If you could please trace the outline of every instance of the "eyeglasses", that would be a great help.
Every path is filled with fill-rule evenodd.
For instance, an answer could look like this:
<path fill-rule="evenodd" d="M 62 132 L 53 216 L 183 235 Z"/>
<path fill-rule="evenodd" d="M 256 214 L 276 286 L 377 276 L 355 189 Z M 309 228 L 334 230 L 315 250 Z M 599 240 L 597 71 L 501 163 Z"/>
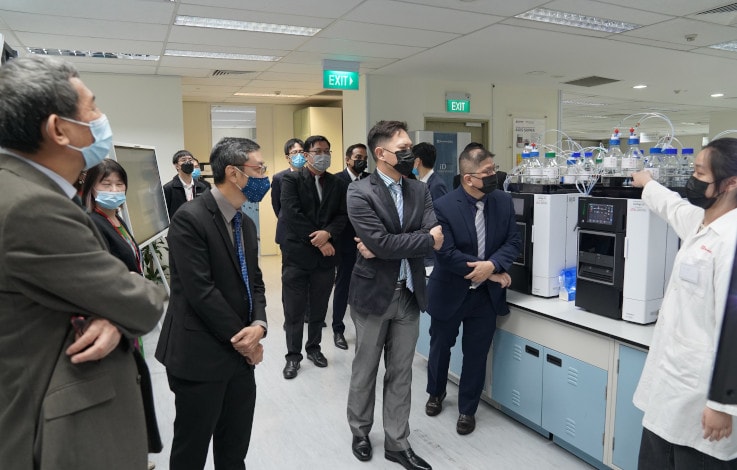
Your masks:
<path fill-rule="evenodd" d="M 179 164 L 190 163 L 194 163 L 194 159 L 192 158 L 182 158 L 184 159 L 179 159 L 178 162 Z"/>
<path fill-rule="evenodd" d="M 267 165 L 263 164 L 257 165 L 252 165 L 244 164 L 243 167 L 254 168 L 259 169 L 259 173 L 260 175 L 264 175 L 266 173 L 267 169 Z"/>
<path fill-rule="evenodd" d="M 332 150 L 325 150 L 317 149 L 319 150 L 315 150 L 306 152 L 313 156 L 325 155 L 330 156 L 332 152 L 330 151 Z"/>
<path fill-rule="evenodd" d="M 474 172 L 466 173 L 472 176 L 480 179 L 480 178 L 476 176 L 474 176 L 479 174 L 482 175 L 487 176 L 491 176 L 496 174 L 496 169 L 491 169 L 493 170 L 487 171 Z"/>
<path fill-rule="evenodd" d="M 295 155 L 304 153 L 304 150 L 302 149 L 293 149 L 288 152 L 288 155 Z"/>

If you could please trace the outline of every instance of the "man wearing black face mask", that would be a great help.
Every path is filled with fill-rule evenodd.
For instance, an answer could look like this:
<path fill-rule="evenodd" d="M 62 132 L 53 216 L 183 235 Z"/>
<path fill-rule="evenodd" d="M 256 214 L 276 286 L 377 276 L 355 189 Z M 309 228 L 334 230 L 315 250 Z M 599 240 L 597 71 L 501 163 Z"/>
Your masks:
<path fill-rule="evenodd" d="M 507 271 L 519 254 L 521 243 L 511 197 L 498 189 L 492 154 L 483 148 L 463 151 L 459 157 L 462 186 L 435 201 L 435 214 L 446 236 L 442 248 L 436 252 L 435 266 L 428 283 L 428 312 L 431 316 L 431 338 L 428 362 L 428 378 L 427 391 L 430 396 L 426 406 L 426 414 L 433 417 L 442 411 L 442 403 L 445 398 L 451 347 L 455 344 L 459 326 L 463 323 L 463 363 L 458 395 L 459 418 L 456 429 L 460 435 L 470 434 L 475 428 L 475 416 L 486 374 L 486 360 L 495 329 L 497 315 L 507 315 L 509 311 L 506 301 L 506 289 L 512 281 Z"/>
<path fill-rule="evenodd" d="M 335 285 L 333 296 L 333 315 L 332 326 L 335 346 L 347 351 L 348 345 L 344 335 L 345 325 L 343 321 L 347 307 L 348 292 L 352 270 L 355 264 L 356 254 L 355 231 L 349 221 L 339 238 L 337 249 L 339 257 L 339 263 L 337 267 Z M 346 185 L 369 176 L 367 170 L 367 147 L 361 143 L 350 145 L 346 150 L 345 156 L 346 168 L 341 172 L 335 175 L 344 181 Z"/>
<path fill-rule="evenodd" d="M 192 175 L 195 167 L 194 162 L 194 158 L 190 152 L 186 150 L 180 150 L 174 154 L 172 161 L 177 173 L 170 182 L 166 183 L 163 188 L 165 199 L 170 220 L 182 204 L 191 200 L 205 192 L 208 188 L 207 184 L 199 178 L 195 180 Z"/>

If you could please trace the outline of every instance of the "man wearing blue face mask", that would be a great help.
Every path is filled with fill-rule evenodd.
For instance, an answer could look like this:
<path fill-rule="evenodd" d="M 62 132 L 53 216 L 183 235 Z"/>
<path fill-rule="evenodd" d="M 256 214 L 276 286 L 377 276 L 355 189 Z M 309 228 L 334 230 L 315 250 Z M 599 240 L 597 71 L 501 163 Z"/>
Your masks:
<path fill-rule="evenodd" d="M 148 443 L 139 372 L 131 343 L 134 338 L 151 330 L 158 322 L 166 295 L 162 288 L 131 271 L 106 250 L 106 243 L 90 217 L 82 210 L 73 185 L 83 169 L 91 169 L 102 162 L 112 146 L 112 132 L 104 114 L 97 108 L 92 91 L 84 85 L 72 64 L 51 58 L 31 55 L 5 63 L 0 69 L 0 183 L 5 193 L 0 202 L 2 233 L 0 240 L 0 352 L 3 362 L 0 372 L 0 458 L 4 470 L 39 468 L 112 469 L 146 468 Z"/>
<path fill-rule="evenodd" d="M 179 209 L 172 221 L 168 236 L 171 273 L 171 296 L 155 355 L 166 367 L 170 388 L 175 395 L 176 414 L 170 464 L 171 469 L 201 469 L 205 466 L 209 444 L 212 439 L 215 468 L 245 468 L 243 464 L 249 446 L 256 395 L 254 368 L 263 358 L 263 347 L 260 342 L 267 332 L 265 289 L 258 261 L 258 244 L 255 223 L 239 209 L 245 201 L 260 202 L 270 186 L 258 143 L 244 138 L 223 138 L 214 146 L 210 158 L 215 185 L 212 189 Z"/>
<path fill-rule="evenodd" d="M 288 166 L 285 170 L 275 173 L 272 180 L 271 199 L 272 207 L 277 218 L 277 222 L 275 238 L 275 242 L 280 246 L 285 234 L 286 228 L 280 215 L 281 209 L 281 181 L 283 176 L 288 173 L 299 170 L 305 165 L 306 161 L 303 148 L 304 142 L 297 138 L 292 138 L 287 141 L 284 146 L 284 153 Z"/>
<path fill-rule="evenodd" d="M 286 380 L 296 377 L 302 358 L 303 318 L 305 310 L 305 303 L 309 303 L 308 336 L 305 346 L 307 357 L 318 367 L 327 367 L 327 361 L 320 348 L 322 328 L 334 279 L 337 259 L 334 242 L 341 234 L 347 222 L 346 205 L 346 183 L 327 171 L 331 161 L 330 143 L 324 136 L 311 136 L 305 142 L 304 146 L 307 163 L 301 170 L 285 174 L 282 179 L 281 214 L 287 229 L 281 245 L 282 253 L 282 298 L 284 309 L 287 348 L 286 363 L 283 373 Z"/>

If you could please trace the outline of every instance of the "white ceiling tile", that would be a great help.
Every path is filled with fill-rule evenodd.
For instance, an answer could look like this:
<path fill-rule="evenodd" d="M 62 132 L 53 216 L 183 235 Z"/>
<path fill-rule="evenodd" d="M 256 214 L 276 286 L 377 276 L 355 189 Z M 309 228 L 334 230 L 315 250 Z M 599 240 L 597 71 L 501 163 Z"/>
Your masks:
<path fill-rule="evenodd" d="M 194 67 L 163 66 L 158 66 L 158 74 L 161 75 L 180 76 L 192 79 L 209 77 L 216 68 Z"/>
<path fill-rule="evenodd" d="M 277 56 L 282 57 L 291 52 L 289 49 L 267 49 L 250 47 L 248 43 L 238 43 L 225 46 L 223 45 L 212 45 L 193 43 L 179 43 L 171 41 L 167 43 L 166 49 L 173 50 L 186 50 L 202 52 L 219 52 L 258 55 Z"/>
<path fill-rule="evenodd" d="M 414 27 L 429 30 L 465 34 L 502 20 L 504 17 L 448 9 L 400 2 L 389 0 L 375 0 L 365 2 L 345 16 L 344 19 L 363 22 L 404 27 Z"/>
<path fill-rule="evenodd" d="M 273 13 L 251 10 L 213 7 L 209 6 L 182 4 L 177 11 L 177 15 L 225 19 L 239 21 L 257 22 L 298 26 L 323 28 L 329 25 L 333 20 L 332 18 L 323 18 L 311 16 L 288 14 L 283 12 L 279 13 Z"/>
<path fill-rule="evenodd" d="M 319 34 L 319 38 L 346 39 L 356 41 L 362 41 L 389 44 L 424 47 L 432 47 L 458 37 L 460 35 L 450 33 L 430 31 L 408 27 L 387 26 L 349 21 L 337 21 Z"/>
<path fill-rule="evenodd" d="M 6 12 L 21 12 L 39 15 L 52 15 L 66 18 L 71 17 L 90 19 L 129 22 L 168 24 L 171 18 L 175 7 L 174 3 L 161 0 L 85 0 L 63 1 L 35 0 L 6 0 L 0 3 L 0 16 L 5 16 Z"/>
<path fill-rule="evenodd" d="M 77 58 L 64 58 L 74 63 L 75 66 L 81 74 L 84 81 L 84 73 L 108 73 L 131 74 L 140 74 L 147 75 L 156 73 L 156 66 L 143 63 L 132 63 L 128 61 L 124 63 L 119 63 L 119 61 L 107 60 L 102 59 L 103 63 L 96 62 L 93 64 L 88 61 L 84 61 Z"/>
<path fill-rule="evenodd" d="M 187 93 L 194 92 L 207 93 L 205 92 L 216 93 L 227 93 L 231 94 L 241 89 L 243 85 L 223 86 L 208 85 L 192 84 L 186 84 L 182 83 L 182 90 Z"/>
<path fill-rule="evenodd" d="M 719 25 L 691 19 L 677 18 L 672 20 L 623 33 L 620 35 L 652 39 L 688 46 L 692 49 L 701 46 L 707 46 L 728 41 L 737 39 L 737 28 Z M 692 41 L 688 41 L 685 36 L 690 34 L 696 34 L 696 38 Z"/>
<path fill-rule="evenodd" d="M 89 21 L 89 19 L 68 17 L 62 18 L 55 16 L 24 13 L 2 12 L 3 18 L 10 28 L 18 32 L 42 32 L 48 34 L 88 37 L 113 38 L 122 39 L 136 38 L 137 40 L 160 41 L 164 40 L 168 29 L 168 25 L 102 20 Z"/>
<path fill-rule="evenodd" d="M 26 47 L 52 48 L 76 50 L 144 54 L 159 55 L 163 52 L 161 49 L 161 42 L 124 39 L 92 38 L 88 37 L 42 34 L 21 32 L 16 35 Z"/>
<path fill-rule="evenodd" d="M 308 1 L 282 0 L 257 1 L 244 2 L 241 0 L 197 0 L 196 4 L 205 6 L 226 8 L 243 9 L 244 5 L 250 10 L 278 13 L 288 12 L 294 15 L 299 15 L 332 18 L 337 18 L 343 15 L 365 0 L 330 0 Z M 194 3 L 192 0 L 182 0 L 181 4 L 189 4 Z"/>
<path fill-rule="evenodd" d="M 299 48 L 300 51 L 313 52 L 317 52 L 325 54 L 348 54 L 362 56 L 385 58 L 403 58 L 425 50 L 419 47 L 404 46 L 381 44 L 346 40 L 314 38 Z"/>
<path fill-rule="evenodd" d="M 650 0 L 645 1 L 641 0 L 599 0 L 599 3 L 605 3 L 614 5 L 616 7 L 624 9 L 637 9 L 669 15 L 680 16 L 684 16 L 722 6 L 730 2 L 727 0 Z"/>
<path fill-rule="evenodd" d="M 160 60 L 161 67 L 199 68 L 213 70 L 217 69 L 232 70 L 255 71 L 265 70 L 270 63 L 258 61 L 234 60 L 182 57 L 162 56 Z"/>
<path fill-rule="evenodd" d="M 614 5 L 587 0 L 555 0 L 544 5 L 544 8 L 575 13 L 586 15 L 627 22 L 642 25 L 647 25 L 665 21 L 672 18 L 673 16 L 649 12 L 644 10 L 633 8 L 624 8 L 619 5 Z"/>
<path fill-rule="evenodd" d="M 280 50 L 281 49 L 295 49 L 309 39 L 302 36 L 296 36 L 242 31 L 226 30 L 181 26 L 172 26 L 168 41 L 175 43 L 182 43 L 223 46 L 245 46 L 253 48 Z"/>
<path fill-rule="evenodd" d="M 268 71 L 260 73 L 256 79 L 260 81 L 281 81 L 288 82 L 297 86 L 298 83 L 313 83 L 317 80 L 322 80 L 322 69 L 317 73 L 297 73 L 275 72 Z"/>
<path fill-rule="evenodd" d="M 614 40 L 626 43 L 636 44 L 649 46 L 682 51 L 690 51 L 698 48 L 687 44 L 680 44 L 650 39 L 631 36 L 617 35 L 616 38 L 611 38 Z"/>
<path fill-rule="evenodd" d="M 522 13 L 531 9 L 544 6 L 549 1 L 545 0 L 486 0 L 482 2 L 452 2 L 448 0 L 399 0 L 405 3 L 409 3 L 421 5 L 428 5 L 456 10 L 489 14 L 499 16 L 513 16 Z"/>

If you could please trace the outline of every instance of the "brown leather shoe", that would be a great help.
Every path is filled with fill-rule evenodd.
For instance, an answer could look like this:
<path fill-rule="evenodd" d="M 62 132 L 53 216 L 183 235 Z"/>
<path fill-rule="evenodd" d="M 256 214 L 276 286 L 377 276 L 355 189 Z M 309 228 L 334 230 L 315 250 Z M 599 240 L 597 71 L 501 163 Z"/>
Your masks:
<path fill-rule="evenodd" d="M 475 428 L 475 417 L 472 415 L 468 415 L 460 414 L 457 423 L 456 429 L 458 434 L 462 435 L 466 435 L 472 433 Z"/>
<path fill-rule="evenodd" d="M 446 392 L 442 392 L 444 393 L 440 396 L 430 396 L 426 404 L 425 411 L 428 416 L 437 416 L 442 410 L 442 403 L 446 396 Z"/>

